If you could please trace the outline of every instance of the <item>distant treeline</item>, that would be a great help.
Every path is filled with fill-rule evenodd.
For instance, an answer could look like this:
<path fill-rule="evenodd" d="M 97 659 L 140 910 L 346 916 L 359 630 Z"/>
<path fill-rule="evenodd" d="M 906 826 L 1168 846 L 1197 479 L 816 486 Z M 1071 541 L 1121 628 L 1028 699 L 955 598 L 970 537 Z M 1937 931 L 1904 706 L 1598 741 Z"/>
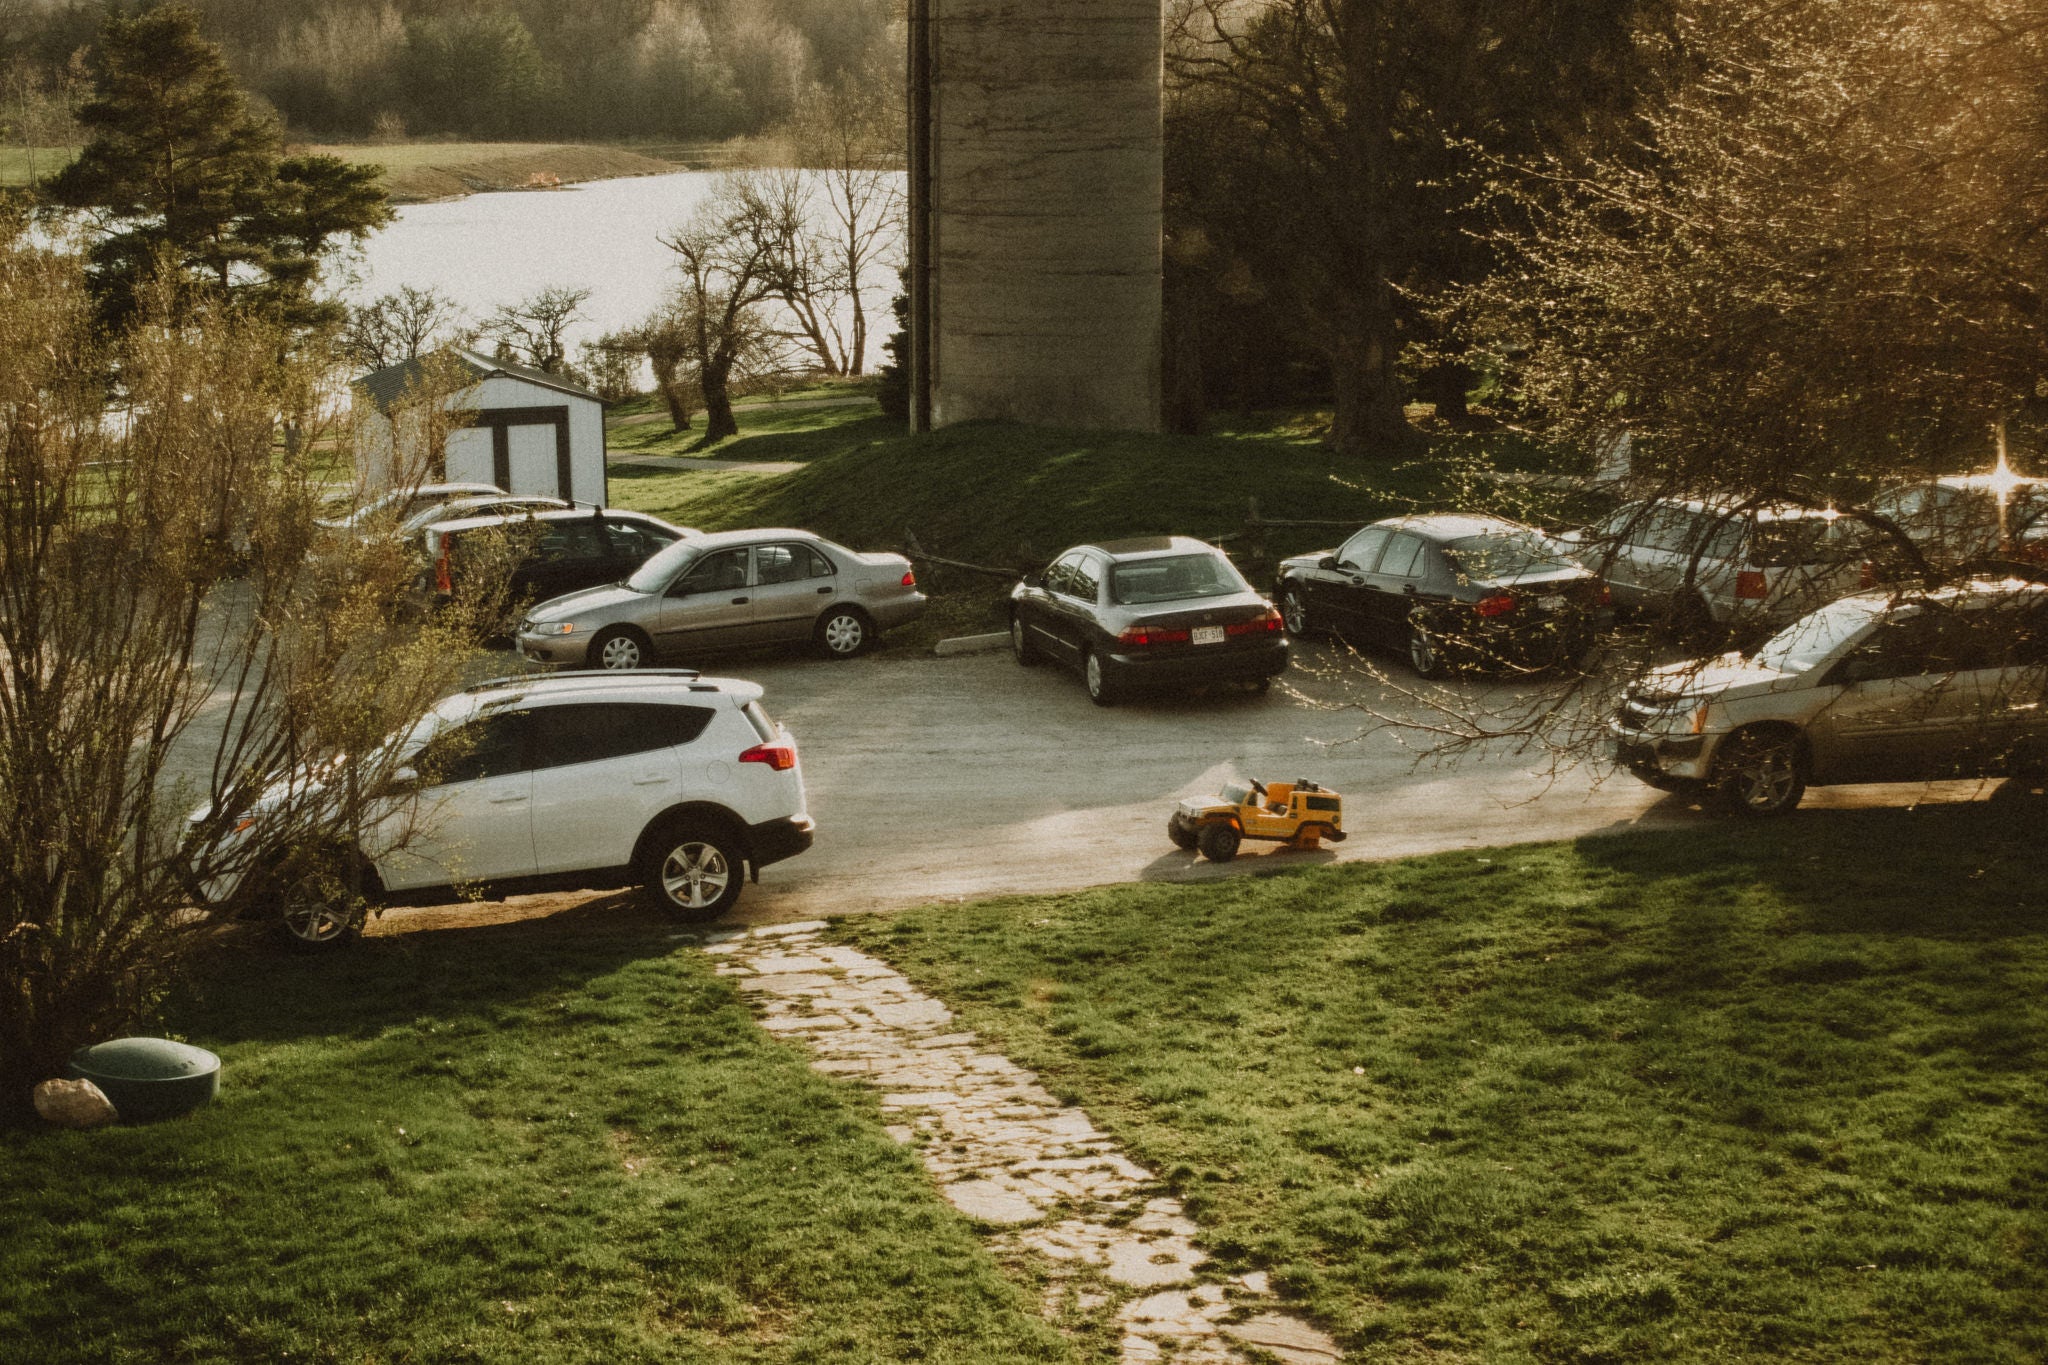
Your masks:
<path fill-rule="evenodd" d="M 630 137 L 695 140 L 759 133 L 784 119 L 803 90 L 815 83 L 898 79 L 892 0 L 184 0 L 203 15 L 205 34 L 223 46 L 245 85 L 273 104 L 296 133 L 339 136 L 448 134 L 478 138 Z M 39 3 L 0 4 L 0 60 L 14 77 L 51 91 L 77 71 L 74 54 L 90 45 L 107 8 L 103 0 Z"/>

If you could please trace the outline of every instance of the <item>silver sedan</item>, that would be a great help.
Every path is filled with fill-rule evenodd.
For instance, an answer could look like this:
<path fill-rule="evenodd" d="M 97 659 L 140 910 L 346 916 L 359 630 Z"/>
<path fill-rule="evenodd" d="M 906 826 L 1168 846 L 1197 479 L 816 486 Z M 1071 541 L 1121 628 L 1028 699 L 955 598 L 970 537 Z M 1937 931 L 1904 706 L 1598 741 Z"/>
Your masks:
<path fill-rule="evenodd" d="M 829 657 L 848 658 L 862 653 L 881 632 L 913 620 L 926 606 L 909 561 L 898 554 L 856 552 L 802 530 L 769 529 L 724 532 L 682 540 L 652 556 L 625 581 L 547 600 L 529 612 L 516 637 L 521 655 L 543 664 L 614 669 L 643 668 L 662 656 L 690 659 L 702 652 L 786 642 L 811 642 Z"/>

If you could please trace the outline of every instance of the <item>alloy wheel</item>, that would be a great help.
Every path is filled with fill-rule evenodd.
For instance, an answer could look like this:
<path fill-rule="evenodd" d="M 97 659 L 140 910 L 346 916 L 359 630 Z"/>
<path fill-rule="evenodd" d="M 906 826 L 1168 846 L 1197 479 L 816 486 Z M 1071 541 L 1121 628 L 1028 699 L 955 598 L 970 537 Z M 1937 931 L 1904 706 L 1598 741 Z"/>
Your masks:
<path fill-rule="evenodd" d="M 1297 592 L 1289 591 L 1284 595 L 1282 603 L 1282 613 L 1288 633 L 1298 636 L 1306 634 L 1308 627 L 1308 615 L 1305 604 Z"/>
<path fill-rule="evenodd" d="M 671 902 L 680 907 L 692 910 L 705 910 L 716 904 L 724 895 L 732 881 L 732 870 L 723 852 L 711 843 L 692 841 L 676 845 L 664 859 L 660 874 L 662 889 Z"/>

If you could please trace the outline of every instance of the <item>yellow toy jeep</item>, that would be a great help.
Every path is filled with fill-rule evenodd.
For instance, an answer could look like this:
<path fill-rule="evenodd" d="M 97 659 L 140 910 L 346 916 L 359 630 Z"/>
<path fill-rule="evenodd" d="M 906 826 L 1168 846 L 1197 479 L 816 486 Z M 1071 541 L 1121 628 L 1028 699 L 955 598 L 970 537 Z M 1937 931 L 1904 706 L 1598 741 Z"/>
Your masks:
<path fill-rule="evenodd" d="M 1281 842 L 1303 849 L 1317 848 L 1322 840 L 1342 842 L 1342 796 L 1304 778 L 1293 783 L 1262 784 L 1256 781 L 1226 784 L 1215 797 L 1179 803 L 1168 821 L 1168 837 L 1181 849 L 1197 849 L 1212 862 L 1226 862 L 1235 857 L 1244 838 Z"/>

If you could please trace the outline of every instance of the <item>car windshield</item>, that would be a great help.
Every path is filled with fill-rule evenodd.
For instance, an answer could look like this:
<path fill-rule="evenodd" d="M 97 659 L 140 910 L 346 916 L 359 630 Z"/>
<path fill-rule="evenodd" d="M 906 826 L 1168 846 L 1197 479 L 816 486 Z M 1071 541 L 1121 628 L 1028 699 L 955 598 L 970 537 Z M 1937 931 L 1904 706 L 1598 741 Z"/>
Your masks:
<path fill-rule="evenodd" d="M 1486 582 L 1513 578 L 1532 573 L 1570 570 L 1576 567 L 1551 544 L 1533 532 L 1516 530 L 1470 537 L 1451 542 L 1445 548 L 1455 571 L 1468 580 Z"/>
<path fill-rule="evenodd" d="M 653 594 L 662 592 L 697 555 L 698 547 L 695 542 L 686 538 L 672 543 L 652 555 L 625 581 L 626 586 L 637 592 Z"/>
<path fill-rule="evenodd" d="M 1250 792 L 1247 786 L 1239 784 L 1225 784 L 1219 794 L 1222 801 L 1227 804 L 1234 805 L 1244 805 L 1250 800 Z"/>
<path fill-rule="evenodd" d="M 1798 674 L 1810 671 L 1882 613 L 1884 608 L 1881 603 L 1849 599 L 1835 602 L 1804 617 L 1775 635 L 1760 648 L 1754 658 L 1761 665 L 1779 673 Z"/>
<path fill-rule="evenodd" d="M 1118 605 L 1137 605 L 1250 592 L 1250 587 L 1221 553 L 1211 552 L 1149 558 L 1114 564 L 1111 576 L 1111 600 Z"/>

